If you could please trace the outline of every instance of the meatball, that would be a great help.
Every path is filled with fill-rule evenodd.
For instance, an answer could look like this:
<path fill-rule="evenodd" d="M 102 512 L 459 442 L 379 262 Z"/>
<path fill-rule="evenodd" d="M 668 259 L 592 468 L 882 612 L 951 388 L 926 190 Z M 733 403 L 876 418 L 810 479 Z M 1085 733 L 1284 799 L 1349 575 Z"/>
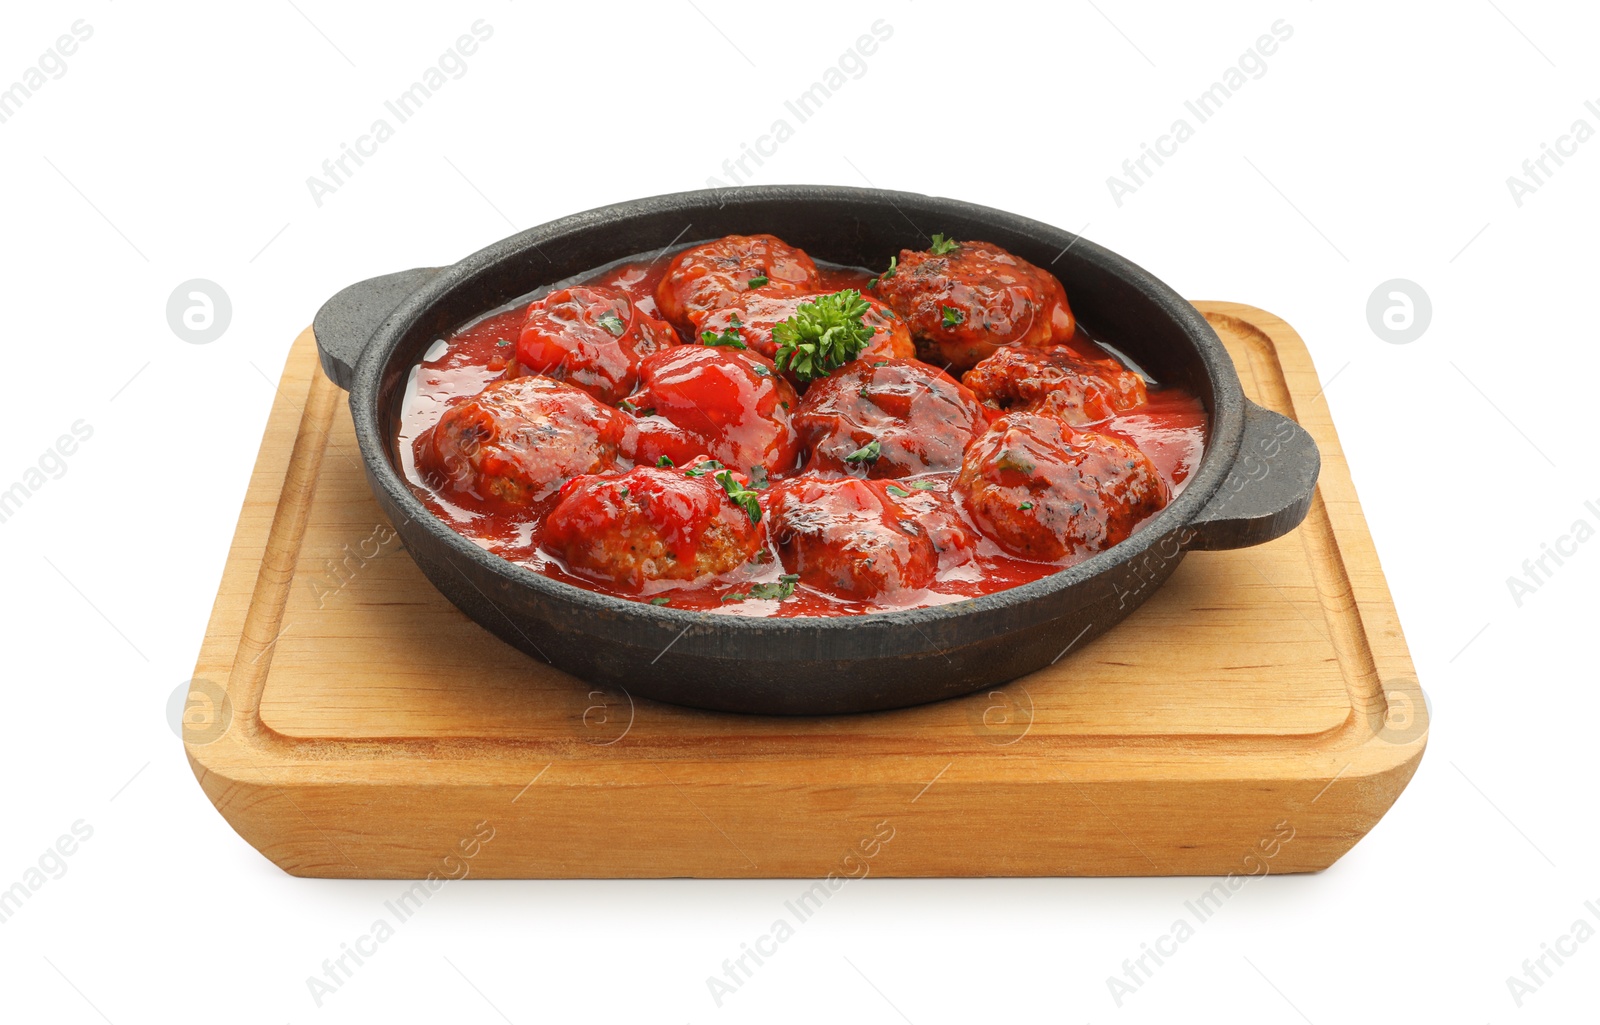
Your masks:
<path fill-rule="evenodd" d="M 627 418 L 575 387 L 544 377 L 530 376 L 492 381 L 479 395 L 454 399 L 436 425 L 423 432 L 413 444 L 418 467 L 429 486 L 522 506 L 544 501 L 573 476 L 602 472 L 614 467 Z"/>
<path fill-rule="evenodd" d="M 773 339 L 773 327 L 793 316 L 800 305 L 818 297 L 814 294 L 774 295 L 763 292 L 749 292 L 737 298 L 728 305 L 701 315 L 695 323 L 702 336 L 708 331 L 718 339 L 733 338 L 744 343 L 748 348 L 769 359 L 775 358 L 778 343 Z M 868 310 L 861 322 L 874 330 L 859 358 L 909 358 L 915 356 L 915 347 L 905 322 L 885 305 L 869 296 L 864 296 L 868 304 Z"/>
<path fill-rule="evenodd" d="M 607 404 L 614 404 L 631 392 L 637 384 L 639 363 L 642 358 L 679 342 L 671 326 L 642 312 L 621 289 L 598 286 L 577 286 L 555 292 L 531 305 L 515 350 L 520 369 L 573 384 Z"/>
<path fill-rule="evenodd" d="M 695 330 L 695 319 L 706 312 L 727 306 L 749 290 L 774 295 L 816 292 L 821 282 L 811 257 L 771 235 L 764 234 L 751 236 L 732 235 L 687 249 L 673 257 L 657 286 L 656 299 L 661 315 L 687 335 Z"/>
<path fill-rule="evenodd" d="M 578 477 L 567 483 L 544 523 L 542 545 L 573 572 L 631 591 L 640 591 L 647 582 L 660 580 L 689 581 L 732 570 L 751 560 L 763 546 L 764 534 L 754 514 L 734 501 L 724 479 L 742 492 L 747 479 L 728 470 L 708 466 L 683 469 L 639 467 L 620 475 Z"/>
<path fill-rule="evenodd" d="M 981 402 L 999 410 L 1022 409 L 1051 413 L 1077 425 L 1106 419 L 1116 413 L 1144 404 L 1149 398 L 1141 377 L 1111 359 L 1091 359 L 1066 346 L 1044 348 L 1008 347 L 995 351 L 961 377 Z"/>
<path fill-rule="evenodd" d="M 907 322 L 923 359 L 962 372 L 1002 346 L 1016 344 L 1040 346 L 1069 341 L 1074 332 L 1074 322 L 1064 290 L 1053 275 L 990 243 L 975 241 L 954 243 L 938 238 L 932 251 L 902 251 L 893 267 L 874 280 L 869 289 Z"/>
<path fill-rule="evenodd" d="M 770 361 L 745 350 L 683 344 L 645 358 L 640 367 L 641 386 L 627 401 L 638 413 L 623 449 L 639 464 L 655 464 L 663 455 L 680 465 L 705 454 L 745 473 L 758 466 L 770 473 L 790 472 L 797 460 L 800 443 L 790 417 L 799 400 L 792 386 L 778 374 Z"/>
<path fill-rule="evenodd" d="M 961 520 L 947 495 L 904 489 L 887 480 L 866 481 L 849 478 L 826 479 L 800 476 L 773 487 L 769 531 L 787 571 L 797 574 L 803 584 L 837 596 L 854 599 L 872 599 L 924 588 L 933 583 L 943 563 L 956 564 L 970 557 L 976 540 Z"/>
<path fill-rule="evenodd" d="M 1056 561 L 1097 552 L 1126 539 L 1144 518 L 1162 508 L 1168 500 L 1167 486 L 1150 460 L 1131 442 L 1113 435 L 1077 430 L 1058 417 L 1018 411 L 1001 417 L 969 447 L 956 484 L 957 493 L 979 529 L 1012 555 L 1039 561 Z"/>
<path fill-rule="evenodd" d="M 915 360 L 895 359 L 876 360 L 858 359 L 810 386 L 793 420 L 808 456 L 806 470 L 837 472 L 872 478 L 893 478 L 959 469 L 968 443 L 988 425 L 975 394 L 940 370 Z"/>

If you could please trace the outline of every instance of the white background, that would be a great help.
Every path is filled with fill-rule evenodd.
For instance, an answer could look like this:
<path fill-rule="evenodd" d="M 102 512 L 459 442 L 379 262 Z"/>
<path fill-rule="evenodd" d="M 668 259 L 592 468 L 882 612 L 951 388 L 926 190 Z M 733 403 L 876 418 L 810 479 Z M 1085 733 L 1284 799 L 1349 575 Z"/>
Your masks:
<path fill-rule="evenodd" d="M 1587 543 L 1518 606 L 1506 582 L 1600 503 L 1593 421 L 1600 139 L 1586 143 L 1518 206 L 1505 181 L 1582 118 L 1600 130 L 1595 7 L 1541 2 L 1133 4 L 758 3 L 347 5 L 318 0 L 143 5 L 83 0 L 76 5 L 8 4 L 0 33 L 0 87 L 20 76 L 79 18 L 94 35 L 0 127 L 6 358 L 0 489 L 19 479 L 73 422 L 86 420 L 94 434 L 0 529 L 6 636 L 0 889 L 13 883 L 79 818 L 94 834 L 0 931 L 0 1015 L 10 1021 L 547 1021 L 901 1021 L 1591 1021 L 1600 995 L 1600 941 L 1590 940 L 1517 1008 L 1505 983 L 1600 901 L 1594 849 L 1595 639 L 1600 543 Z M 282 874 L 231 833 L 196 786 L 164 708 L 191 671 L 283 359 L 322 300 L 344 284 L 391 269 L 448 263 L 516 229 L 625 198 L 703 187 L 880 18 L 894 34 L 751 180 L 872 185 L 966 198 L 1081 231 L 1153 270 L 1190 298 L 1249 301 L 1289 319 L 1312 348 L 1434 717 L 1430 748 L 1412 785 L 1364 842 L 1326 874 L 1253 882 L 1119 1009 L 1105 985 L 1207 885 L 1204 879 L 869 881 L 850 886 L 719 1010 L 704 984 L 798 892 L 794 881 L 468 883 L 449 887 L 319 1009 L 304 980 L 367 928 L 398 883 L 305 881 Z M 438 94 L 319 208 L 305 184 L 480 17 L 494 34 Z M 1105 183 L 1281 18 L 1294 35 L 1149 181 L 1117 205 Z M 168 293 L 191 277 L 219 282 L 233 299 L 232 326 L 208 346 L 180 341 L 165 320 Z M 1432 298 L 1433 323 L 1413 344 L 1386 344 L 1367 325 L 1368 294 L 1392 277 L 1417 281 Z"/>

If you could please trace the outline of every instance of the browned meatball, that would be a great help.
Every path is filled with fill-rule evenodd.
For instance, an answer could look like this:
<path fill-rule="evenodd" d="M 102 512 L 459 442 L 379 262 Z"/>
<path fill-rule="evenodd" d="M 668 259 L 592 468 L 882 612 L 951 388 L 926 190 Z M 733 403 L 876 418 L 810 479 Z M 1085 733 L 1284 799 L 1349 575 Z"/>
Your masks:
<path fill-rule="evenodd" d="M 763 544 L 764 531 L 748 509 L 734 502 L 723 476 L 740 492 L 748 486 L 747 478 L 714 464 L 673 469 L 641 466 L 621 475 L 579 477 L 567 484 L 545 521 L 542 543 L 547 550 L 561 557 L 571 571 L 637 592 L 650 580 L 689 581 L 735 569 L 752 559 Z"/>
<path fill-rule="evenodd" d="M 639 363 L 645 357 L 680 342 L 671 327 L 639 310 L 622 290 L 603 286 L 577 286 L 558 291 L 532 304 L 515 348 L 518 363 L 525 371 L 569 382 L 604 402 L 612 405 L 627 396 L 637 384 Z"/>
<path fill-rule="evenodd" d="M 477 395 L 453 400 L 437 424 L 422 433 L 413 445 L 418 468 L 429 486 L 522 506 L 542 502 L 573 476 L 612 469 L 626 424 L 624 416 L 577 388 L 545 377 L 530 376 L 493 381 Z"/>
<path fill-rule="evenodd" d="M 1013 555 L 1040 561 L 1055 561 L 1096 553 L 1127 538 L 1138 524 L 1168 502 L 1167 486 L 1150 460 L 1133 443 L 1113 435 L 1076 430 L 1056 416 L 1019 412 L 1000 417 L 969 448 L 955 488 L 979 530 Z"/>
<path fill-rule="evenodd" d="M 1040 346 L 1069 341 L 1074 332 L 1074 321 L 1063 288 L 1054 276 L 991 243 L 977 241 L 951 242 L 938 238 L 933 251 L 902 251 L 894 267 L 875 279 L 870 289 L 908 323 L 921 358 L 959 373 L 969 368 L 1001 346 L 1016 344 Z"/>
<path fill-rule="evenodd" d="M 775 326 L 793 316 L 800 305 L 818 298 L 815 294 L 775 295 L 763 292 L 746 292 L 727 306 L 703 314 L 695 321 L 701 336 L 708 332 L 720 343 L 731 338 L 742 342 L 751 350 L 769 359 L 775 358 L 777 345 L 772 333 Z M 869 307 L 861 322 L 874 332 L 858 358 L 909 358 L 915 356 L 915 347 L 905 322 L 886 306 L 868 296 L 864 296 Z"/>
<path fill-rule="evenodd" d="M 845 598 L 872 599 L 927 587 L 934 581 L 943 559 L 955 563 L 969 557 L 976 539 L 961 521 L 947 495 L 900 488 L 891 481 L 865 481 L 849 478 L 823 479 L 801 475 L 774 487 L 770 501 L 771 519 L 770 532 L 787 571 L 798 574 L 803 584 Z"/>
<path fill-rule="evenodd" d="M 755 289 L 770 295 L 817 292 L 821 281 L 811 257 L 770 234 L 750 236 L 732 235 L 682 251 L 671 260 L 656 289 L 656 301 L 662 316 L 687 336 L 695 331 L 695 319 L 704 313 L 730 305 L 744 293 Z"/>
<path fill-rule="evenodd" d="M 857 359 L 810 386 L 793 421 L 808 454 L 807 469 L 875 478 L 893 478 L 959 469 L 966 445 L 988 422 L 973 392 L 943 372 L 917 360 L 893 359 L 879 360 Z"/>
<path fill-rule="evenodd" d="M 1001 410 L 1022 409 L 1053 413 L 1076 425 L 1099 421 L 1148 401 L 1147 388 L 1140 377 L 1112 359 L 1089 359 L 1069 347 L 1054 346 L 1047 348 L 1009 347 L 1000 349 L 967 372 L 962 379 L 982 403 Z"/>

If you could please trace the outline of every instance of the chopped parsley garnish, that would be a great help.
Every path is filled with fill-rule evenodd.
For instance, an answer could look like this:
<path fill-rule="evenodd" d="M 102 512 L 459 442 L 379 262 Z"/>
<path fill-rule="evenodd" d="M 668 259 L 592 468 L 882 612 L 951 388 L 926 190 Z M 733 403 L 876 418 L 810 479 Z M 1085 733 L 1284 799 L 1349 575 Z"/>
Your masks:
<path fill-rule="evenodd" d="M 636 414 L 639 410 L 631 401 L 624 399 L 618 403 L 618 408 L 625 412 Z"/>
<path fill-rule="evenodd" d="M 708 459 L 684 470 L 685 477 L 697 478 L 713 471 L 723 469 L 725 465 L 718 461 Z"/>
<path fill-rule="evenodd" d="M 914 490 L 936 490 L 939 486 L 938 482 L 930 480 L 917 480 L 910 483 L 910 487 Z"/>
<path fill-rule="evenodd" d="M 1031 475 L 1036 471 L 1036 464 L 1024 454 L 1008 449 L 1001 452 L 997 461 L 997 468 L 1001 470 L 1013 470 L 1024 474 Z"/>
<path fill-rule="evenodd" d="M 1030 510 L 1034 507 L 1032 502 L 1023 502 L 1017 507 L 1021 511 L 1025 511 Z"/>
<path fill-rule="evenodd" d="M 844 457 L 844 462 L 862 464 L 874 464 L 881 456 L 881 445 L 877 439 L 873 439 L 863 446 Z"/>
<path fill-rule="evenodd" d="M 765 489 L 768 485 L 768 472 L 765 466 L 760 464 L 752 466 L 748 476 L 752 487 L 756 489 Z"/>
<path fill-rule="evenodd" d="M 964 322 L 965 316 L 959 309 L 949 306 L 941 306 L 942 316 L 942 326 L 946 328 L 951 328 L 959 325 Z"/>
<path fill-rule="evenodd" d="M 880 275 L 872 278 L 868 284 L 868 288 L 875 288 L 880 280 L 887 280 L 893 277 L 896 271 L 897 265 L 897 256 L 891 256 L 888 268 Z"/>
<path fill-rule="evenodd" d="M 932 243 L 929 251 L 934 255 L 945 255 L 959 248 L 959 243 L 952 239 L 937 233 L 932 236 Z"/>
<path fill-rule="evenodd" d="M 496 340 L 496 345 L 500 347 L 505 347 L 513 344 L 511 340 L 502 338 Z"/>
<path fill-rule="evenodd" d="M 672 468 L 674 464 L 672 459 L 665 455 L 663 455 L 658 458 L 655 465 L 660 468 Z"/>
<path fill-rule="evenodd" d="M 887 492 L 897 498 L 903 498 L 910 497 L 910 492 L 892 484 L 886 487 Z"/>
<path fill-rule="evenodd" d="M 769 283 L 769 277 L 763 273 L 749 279 L 747 283 L 747 288 L 752 289 L 763 287 Z"/>
<path fill-rule="evenodd" d="M 789 372 L 803 382 L 822 377 L 857 357 L 875 332 L 862 321 L 870 306 L 855 288 L 843 290 L 799 304 L 794 315 L 773 327 L 773 338 L 777 345 L 774 362 L 778 369 Z"/>
<path fill-rule="evenodd" d="M 650 598 L 649 603 L 658 606 L 664 606 L 669 604 L 672 598 L 665 596 Z"/>
<path fill-rule="evenodd" d="M 615 337 L 620 337 L 626 333 L 627 325 L 619 315 L 613 310 L 608 310 L 597 318 L 597 323 Z"/>
<path fill-rule="evenodd" d="M 714 479 L 719 483 L 732 501 L 746 512 L 752 524 L 759 524 L 762 515 L 757 492 L 741 485 L 729 470 L 722 469 L 717 472 Z"/>
<path fill-rule="evenodd" d="M 798 574 L 782 574 L 777 582 L 760 583 L 752 585 L 749 589 L 749 596 L 757 599 L 774 600 L 782 601 L 792 595 L 800 578 Z"/>
<path fill-rule="evenodd" d="M 730 319 L 730 326 L 719 333 L 708 330 L 701 333 L 700 340 L 701 345 L 717 347 L 727 347 L 739 349 L 748 349 L 740 334 L 740 330 L 743 325 L 735 314 Z"/>
<path fill-rule="evenodd" d="M 782 601 L 792 595 L 800 578 L 798 574 L 782 574 L 778 581 L 752 584 L 746 592 L 730 592 L 721 597 L 721 601 L 743 601 L 751 598 Z"/>

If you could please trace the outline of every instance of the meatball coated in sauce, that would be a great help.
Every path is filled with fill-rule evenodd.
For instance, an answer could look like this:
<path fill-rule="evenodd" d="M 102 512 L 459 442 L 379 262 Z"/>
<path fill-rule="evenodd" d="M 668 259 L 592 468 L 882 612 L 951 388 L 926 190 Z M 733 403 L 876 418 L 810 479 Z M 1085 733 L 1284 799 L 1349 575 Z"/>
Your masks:
<path fill-rule="evenodd" d="M 1052 413 L 1074 424 L 1094 423 L 1148 402 L 1147 388 L 1140 376 L 1111 359 L 1091 359 L 1064 345 L 1045 348 L 1007 347 L 996 352 L 963 375 L 962 380 L 984 404 L 1000 410 L 1022 409 Z"/>
<path fill-rule="evenodd" d="M 979 530 L 1013 555 L 1032 560 L 1055 561 L 1099 552 L 1127 538 L 1144 518 L 1162 508 L 1168 500 L 1167 486 L 1150 460 L 1131 442 L 1113 435 L 1077 430 L 1056 416 L 1019 412 L 1000 417 L 968 449 L 955 489 Z"/>
<path fill-rule="evenodd" d="M 627 401 L 640 415 L 631 425 L 624 449 L 638 464 L 656 464 L 664 455 L 680 466 L 699 455 L 707 455 L 745 473 L 758 466 L 775 475 L 791 471 L 797 462 L 800 441 L 790 418 L 799 400 L 792 386 L 778 374 L 770 361 L 745 350 L 685 344 L 645 358 L 640 365 L 640 388 Z"/>
<path fill-rule="evenodd" d="M 932 585 L 943 563 L 956 564 L 969 558 L 976 542 L 946 495 L 902 489 L 888 481 L 866 481 L 849 478 L 827 479 L 801 476 L 774 486 L 769 503 L 769 532 L 786 570 L 799 575 L 801 583 L 836 596 L 860 600 L 888 597 Z"/>
<path fill-rule="evenodd" d="M 646 356 L 679 343 L 671 326 L 644 313 L 619 289 L 602 286 L 577 286 L 557 291 L 531 305 L 516 347 L 517 363 L 522 370 L 571 383 L 608 404 L 615 404 L 633 390 L 637 383 L 639 362 Z"/>
<path fill-rule="evenodd" d="M 543 547 L 560 558 L 572 572 L 636 592 L 652 581 L 691 581 L 710 575 L 728 572 L 751 560 L 763 546 L 764 531 L 744 509 L 733 502 L 713 471 L 689 474 L 680 469 L 638 467 L 621 475 L 575 477 L 561 492 L 557 502 L 544 521 Z M 742 485 L 748 482 L 736 473 L 731 478 Z"/>
<path fill-rule="evenodd" d="M 543 502 L 573 476 L 603 472 L 615 466 L 619 444 L 626 430 L 626 417 L 574 387 L 542 376 L 494 380 L 479 394 L 452 402 L 435 425 L 417 437 L 414 448 L 418 468 L 431 486 L 522 506 Z"/>
<path fill-rule="evenodd" d="M 862 357 L 812 384 L 793 419 L 807 454 L 806 470 L 876 478 L 893 478 L 959 469 L 968 443 L 987 426 L 987 419 L 974 393 L 943 372 L 919 361 L 902 359 L 870 360 Z"/>
<path fill-rule="evenodd" d="M 682 251 L 673 258 L 657 285 L 656 302 L 662 316 L 687 335 L 696 330 L 695 320 L 703 314 L 730 305 L 750 290 L 770 295 L 817 292 L 821 281 L 811 257 L 770 234 L 750 236 L 732 235 Z"/>
<path fill-rule="evenodd" d="M 876 278 L 870 290 L 908 323 L 922 359 L 960 373 L 1007 344 L 1040 346 L 1069 341 L 1074 332 L 1074 321 L 1064 290 L 1053 275 L 992 244 L 978 241 L 965 241 L 944 252 L 902 250 L 893 269 Z"/>
<path fill-rule="evenodd" d="M 769 359 L 775 358 L 777 347 L 772 331 L 776 325 L 792 317 L 801 304 L 818 298 L 816 294 L 775 295 L 750 291 L 726 306 L 704 314 L 696 321 L 699 331 L 723 337 L 730 331 L 751 350 Z M 864 295 L 869 307 L 861 322 L 874 331 L 858 358 L 912 358 L 915 354 L 915 347 L 905 322 L 879 301 Z"/>

